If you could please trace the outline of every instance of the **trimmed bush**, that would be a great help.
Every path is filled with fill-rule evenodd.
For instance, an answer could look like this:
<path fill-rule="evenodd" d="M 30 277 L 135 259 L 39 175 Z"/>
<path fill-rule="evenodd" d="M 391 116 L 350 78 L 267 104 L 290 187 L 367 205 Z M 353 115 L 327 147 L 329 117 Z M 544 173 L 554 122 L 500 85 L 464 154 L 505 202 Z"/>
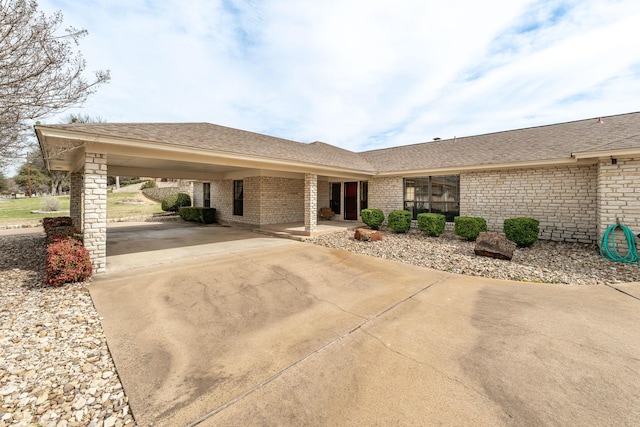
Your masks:
<path fill-rule="evenodd" d="M 72 221 L 71 217 L 65 216 L 59 217 L 47 217 L 42 219 L 42 225 L 46 233 L 48 227 L 68 226 L 72 226 Z"/>
<path fill-rule="evenodd" d="M 149 180 L 148 180 L 141 186 L 141 190 L 152 188 L 157 188 L 157 185 L 155 181 Z"/>
<path fill-rule="evenodd" d="M 475 241 L 480 233 L 487 231 L 486 219 L 478 217 L 459 216 L 454 217 L 454 233 L 459 236 L 471 241 Z"/>
<path fill-rule="evenodd" d="M 75 236 L 79 233 L 72 225 L 72 221 L 70 217 L 50 217 L 46 218 L 43 218 L 42 223 L 46 238 L 46 243 L 49 244 L 57 240 Z"/>
<path fill-rule="evenodd" d="M 403 233 L 407 232 L 410 228 L 412 219 L 412 212 L 405 210 L 394 210 L 389 213 L 387 222 L 389 227 L 397 233 Z"/>
<path fill-rule="evenodd" d="M 163 199 L 161 203 L 161 207 L 163 211 L 174 212 L 178 212 L 179 208 L 182 207 L 191 206 L 191 199 L 189 195 L 185 193 L 175 193 L 167 196 Z"/>
<path fill-rule="evenodd" d="M 539 221 L 531 218 L 522 217 L 518 218 L 504 219 L 503 229 L 507 239 L 514 242 L 520 247 L 530 246 L 538 240 L 539 230 Z"/>
<path fill-rule="evenodd" d="M 361 214 L 362 222 L 374 230 L 378 230 L 380 226 L 384 221 L 384 213 L 379 209 L 362 209 Z"/>
<path fill-rule="evenodd" d="M 446 219 L 445 215 L 436 213 L 421 213 L 417 215 L 417 224 L 419 229 L 426 234 L 430 236 L 439 236 L 445 229 L 446 223 Z"/>
<path fill-rule="evenodd" d="M 92 267 L 88 251 L 81 242 L 72 237 L 68 237 L 63 239 L 55 241 L 47 246 L 47 258 L 45 283 L 54 286 L 59 286 L 65 283 L 78 282 L 83 281 L 90 277 L 92 273 Z"/>
<path fill-rule="evenodd" d="M 179 215 L 183 220 L 193 222 L 197 222 L 207 224 L 211 224 L 216 222 L 215 216 L 216 208 L 192 207 L 180 207 L 178 211 Z"/>
<path fill-rule="evenodd" d="M 56 240 L 60 240 L 64 239 L 68 237 L 73 237 L 79 234 L 79 231 L 72 226 L 61 226 L 57 227 L 50 227 L 46 232 L 46 243 L 49 244 L 56 241 Z"/>

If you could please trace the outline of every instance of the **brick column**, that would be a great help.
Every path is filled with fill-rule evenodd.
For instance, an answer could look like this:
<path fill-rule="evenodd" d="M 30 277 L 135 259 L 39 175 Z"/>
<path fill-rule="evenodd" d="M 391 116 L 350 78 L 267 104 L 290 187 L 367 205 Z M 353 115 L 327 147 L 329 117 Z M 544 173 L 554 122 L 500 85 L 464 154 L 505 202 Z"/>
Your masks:
<path fill-rule="evenodd" d="M 305 231 L 309 236 L 316 231 L 317 227 L 317 175 L 313 174 L 305 174 L 304 203 L 304 215 Z"/>
<path fill-rule="evenodd" d="M 86 153 L 85 158 L 83 195 L 84 199 L 83 225 L 84 241 L 84 246 L 88 249 L 92 262 L 94 274 L 106 272 L 106 220 L 107 198 L 107 161 L 106 154 L 90 153 Z"/>
<path fill-rule="evenodd" d="M 70 173 L 70 216 L 72 219 L 74 227 L 80 230 L 84 229 L 82 221 L 83 217 L 82 213 L 83 211 L 83 175 L 80 173 Z"/>

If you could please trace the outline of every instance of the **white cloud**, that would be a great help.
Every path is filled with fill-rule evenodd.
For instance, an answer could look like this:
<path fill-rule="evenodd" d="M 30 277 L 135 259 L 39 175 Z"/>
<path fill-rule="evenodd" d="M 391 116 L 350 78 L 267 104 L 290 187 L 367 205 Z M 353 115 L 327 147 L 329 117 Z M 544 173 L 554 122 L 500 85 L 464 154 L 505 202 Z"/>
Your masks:
<path fill-rule="evenodd" d="M 150 2 L 139 0 L 98 1 L 40 0 L 44 10 L 62 9 L 66 24 L 89 29 L 89 36 L 79 45 L 88 62 L 88 70 L 110 68 L 113 82 L 99 89 L 80 112 L 100 116 L 109 121 L 206 121 L 302 141 L 322 140 L 345 148 L 359 150 L 426 141 L 436 136 L 447 138 L 638 110 L 636 100 L 640 98 L 640 49 L 636 48 L 640 37 L 640 5 L 636 0 L 604 1 L 484 1 L 461 0 L 445 2 L 361 0 L 311 2 L 298 0 Z"/>

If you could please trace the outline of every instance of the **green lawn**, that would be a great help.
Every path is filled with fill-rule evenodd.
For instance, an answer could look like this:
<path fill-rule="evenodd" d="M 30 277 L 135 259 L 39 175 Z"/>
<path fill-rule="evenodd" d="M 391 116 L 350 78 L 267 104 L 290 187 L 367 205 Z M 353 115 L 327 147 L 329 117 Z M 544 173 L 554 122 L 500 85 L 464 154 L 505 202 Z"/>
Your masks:
<path fill-rule="evenodd" d="M 59 213 L 41 214 L 32 214 L 31 211 L 40 210 L 45 199 L 39 197 L 15 199 L 6 199 L 0 198 L 0 225 L 37 224 L 42 218 L 50 216 L 69 216 L 69 196 L 60 196 L 56 198 L 60 201 L 61 208 L 64 212 Z M 138 192 L 128 192 L 124 193 L 108 193 L 107 198 L 107 218 L 116 218 L 142 216 L 162 212 L 160 203 L 152 201 L 148 199 Z M 136 199 L 144 202 L 140 204 L 129 204 L 121 203 L 129 199 Z"/>

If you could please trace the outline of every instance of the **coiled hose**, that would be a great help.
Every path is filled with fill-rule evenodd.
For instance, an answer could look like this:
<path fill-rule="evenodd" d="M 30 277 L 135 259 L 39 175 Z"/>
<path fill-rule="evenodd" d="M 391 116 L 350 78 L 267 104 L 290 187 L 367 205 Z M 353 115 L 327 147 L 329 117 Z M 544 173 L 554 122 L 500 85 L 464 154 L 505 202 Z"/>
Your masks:
<path fill-rule="evenodd" d="M 600 255 L 605 258 L 617 262 L 637 264 L 640 263 L 640 259 L 638 255 L 635 236 L 629 228 L 623 225 L 617 224 L 608 227 L 603 235 L 602 241 L 600 247 Z M 615 239 L 615 232 L 617 228 L 620 228 L 624 234 L 628 250 L 627 254 L 623 257 L 618 251 Z"/>

